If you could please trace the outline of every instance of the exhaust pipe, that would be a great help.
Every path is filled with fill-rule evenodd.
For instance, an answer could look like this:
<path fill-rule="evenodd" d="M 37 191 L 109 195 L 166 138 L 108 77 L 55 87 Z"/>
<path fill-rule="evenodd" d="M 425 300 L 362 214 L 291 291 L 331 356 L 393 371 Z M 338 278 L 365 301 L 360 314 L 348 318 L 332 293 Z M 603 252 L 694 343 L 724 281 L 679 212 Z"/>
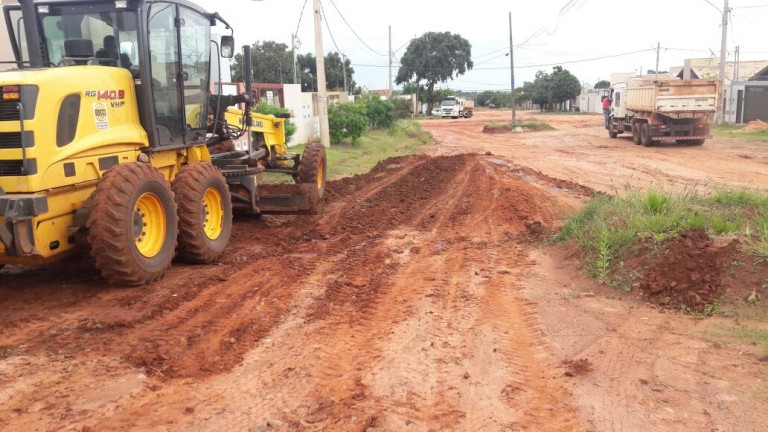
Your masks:
<path fill-rule="evenodd" d="M 243 75 L 246 91 L 250 98 L 250 103 L 246 103 L 246 126 L 251 127 L 252 125 L 252 119 L 250 115 L 250 111 L 254 101 L 252 88 L 253 82 L 253 74 L 251 52 L 251 47 L 248 45 L 243 45 Z"/>

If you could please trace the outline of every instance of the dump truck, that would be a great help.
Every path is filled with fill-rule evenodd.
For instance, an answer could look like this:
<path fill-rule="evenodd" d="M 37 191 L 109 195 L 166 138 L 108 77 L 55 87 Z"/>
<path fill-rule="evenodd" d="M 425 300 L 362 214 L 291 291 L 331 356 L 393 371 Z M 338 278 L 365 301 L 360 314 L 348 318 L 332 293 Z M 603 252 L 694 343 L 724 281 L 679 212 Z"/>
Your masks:
<path fill-rule="evenodd" d="M 610 137 L 615 138 L 622 133 L 630 133 L 635 144 L 649 146 L 660 143 L 675 143 L 689 145 L 701 145 L 710 137 L 710 126 L 718 109 L 719 81 L 706 79 L 670 79 L 634 78 L 613 85 L 611 95 L 611 115 L 609 119 L 608 132 Z"/>
<path fill-rule="evenodd" d="M 231 236 L 233 212 L 314 214 L 325 189 L 326 159 L 322 145 L 307 145 L 302 155 L 289 153 L 285 141 L 285 117 L 253 113 L 250 74 L 246 73 L 246 93 L 223 96 L 220 84 L 211 83 L 213 56 L 232 58 L 235 50 L 231 26 L 217 13 L 210 13 L 187 0 L 20 0 L 2 7 L 14 52 L 13 69 L 0 72 L 0 265 L 42 265 L 87 250 L 104 279 L 115 285 L 142 285 L 161 279 L 175 258 L 196 264 L 214 261 L 223 254 Z M 293 183 L 268 185 L 260 179 L 266 171 L 291 175 Z M 217 25 L 225 35 L 212 41 L 211 30 Z M 251 71 L 250 54 L 246 54 L 244 71 Z M 248 141 L 245 151 L 233 144 L 244 139 Z"/>
<path fill-rule="evenodd" d="M 471 118 L 473 114 L 474 101 L 452 96 L 441 99 L 440 108 L 440 116 L 444 118 L 451 118 L 455 119 L 462 118 Z"/>

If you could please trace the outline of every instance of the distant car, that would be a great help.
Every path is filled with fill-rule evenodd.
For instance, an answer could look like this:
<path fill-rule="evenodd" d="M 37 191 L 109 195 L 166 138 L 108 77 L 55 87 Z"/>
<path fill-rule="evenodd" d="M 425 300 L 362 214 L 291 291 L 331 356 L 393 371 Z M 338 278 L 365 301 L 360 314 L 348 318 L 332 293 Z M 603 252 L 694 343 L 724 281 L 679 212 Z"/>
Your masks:
<path fill-rule="evenodd" d="M 438 108 L 433 108 L 431 114 L 433 116 L 439 116 L 441 115 L 439 106 Z"/>

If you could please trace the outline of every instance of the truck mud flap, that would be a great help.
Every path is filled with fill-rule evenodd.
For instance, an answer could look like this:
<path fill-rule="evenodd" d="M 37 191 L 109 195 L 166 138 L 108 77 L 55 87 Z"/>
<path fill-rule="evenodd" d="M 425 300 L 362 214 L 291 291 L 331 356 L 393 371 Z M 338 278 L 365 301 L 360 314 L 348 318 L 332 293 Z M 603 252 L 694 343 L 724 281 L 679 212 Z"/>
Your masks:
<path fill-rule="evenodd" d="M 255 205 L 262 214 L 317 214 L 318 206 L 319 201 L 317 188 L 315 184 L 306 183 L 300 184 L 289 184 L 260 184 L 258 187 L 258 195 Z"/>
<path fill-rule="evenodd" d="M 673 143 L 679 140 L 705 140 L 714 138 L 710 135 L 697 135 L 695 136 L 655 136 L 651 137 L 652 141 L 655 142 L 669 143 Z"/>

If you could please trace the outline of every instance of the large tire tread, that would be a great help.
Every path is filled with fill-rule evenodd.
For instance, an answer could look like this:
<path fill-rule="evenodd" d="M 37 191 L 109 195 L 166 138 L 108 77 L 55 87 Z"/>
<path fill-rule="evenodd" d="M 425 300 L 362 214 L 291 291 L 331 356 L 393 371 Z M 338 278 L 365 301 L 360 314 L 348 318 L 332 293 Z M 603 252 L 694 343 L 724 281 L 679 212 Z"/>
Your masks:
<path fill-rule="evenodd" d="M 223 254 L 229 242 L 231 236 L 233 215 L 231 198 L 226 180 L 221 172 L 211 164 L 202 162 L 188 165 L 182 168 L 172 184 L 172 189 L 176 198 L 179 221 L 179 231 L 177 251 L 178 258 L 184 261 L 192 263 L 208 263 L 216 260 Z M 222 229 L 217 239 L 212 240 L 204 234 L 201 208 L 204 193 L 212 187 L 218 190 L 222 200 L 223 212 Z"/>
<path fill-rule="evenodd" d="M 317 185 L 319 176 L 322 176 L 321 184 L 318 187 L 318 200 L 323 198 L 325 190 L 327 175 L 327 159 L 325 149 L 321 144 L 311 143 L 305 148 L 300 161 L 298 183 L 309 183 Z"/>
<path fill-rule="evenodd" d="M 177 224 L 173 194 L 167 181 L 159 171 L 149 165 L 141 163 L 124 163 L 107 170 L 91 196 L 91 209 L 86 225 L 88 231 L 87 238 L 95 264 L 105 279 L 113 285 L 136 286 L 151 283 L 161 278 L 170 267 L 176 246 Z M 141 194 L 149 191 L 157 195 L 166 213 L 166 239 L 159 253 L 151 258 L 141 257 L 135 246 L 131 227 L 135 204 Z"/>
<path fill-rule="evenodd" d="M 652 138 L 650 134 L 650 125 L 646 122 L 639 125 L 640 133 L 640 140 L 641 144 L 645 147 L 649 147 L 653 146 L 653 142 Z"/>

